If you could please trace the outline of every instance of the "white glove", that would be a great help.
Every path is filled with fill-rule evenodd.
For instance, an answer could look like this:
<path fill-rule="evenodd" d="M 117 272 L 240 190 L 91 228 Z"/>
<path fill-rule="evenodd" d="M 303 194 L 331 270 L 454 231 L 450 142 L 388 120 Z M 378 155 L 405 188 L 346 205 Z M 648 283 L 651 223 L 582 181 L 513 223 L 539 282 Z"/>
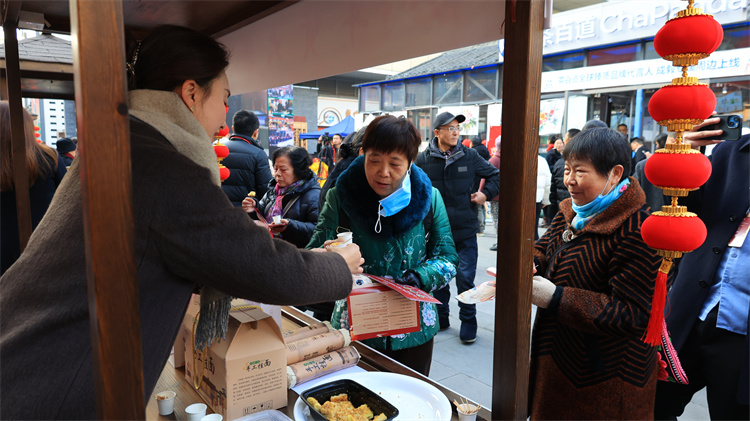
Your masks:
<path fill-rule="evenodd" d="M 547 308 L 553 296 L 556 289 L 556 285 L 547 279 L 541 276 L 533 276 L 532 295 L 532 304 L 542 308 Z"/>

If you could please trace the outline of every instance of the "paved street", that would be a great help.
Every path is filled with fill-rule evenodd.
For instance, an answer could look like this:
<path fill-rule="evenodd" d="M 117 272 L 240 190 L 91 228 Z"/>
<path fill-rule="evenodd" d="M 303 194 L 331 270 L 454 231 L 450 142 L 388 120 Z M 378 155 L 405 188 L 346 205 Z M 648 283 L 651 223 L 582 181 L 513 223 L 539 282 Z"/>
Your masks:
<path fill-rule="evenodd" d="M 492 358 L 494 327 L 494 300 L 477 305 L 478 330 L 477 341 L 469 345 L 462 344 L 458 337 L 460 325 L 457 302 L 453 297 L 455 293 L 455 283 L 452 282 L 451 327 L 436 336 L 430 377 L 449 388 L 466 396 L 479 403 L 484 407 L 491 408 Z M 476 285 L 492 279 L 486 272 L 486 268 L 496 266 L 496 252 L 490 251 L 489 247 L 496 242 L 496 232 L 492 222 L 487 222 L 485 234 L 478 236 L 479 256 Z M 696 395 L 680 420 L 709 420 L 705 390 Z M 540 228 L 540 235 L 545 231 Z"/>

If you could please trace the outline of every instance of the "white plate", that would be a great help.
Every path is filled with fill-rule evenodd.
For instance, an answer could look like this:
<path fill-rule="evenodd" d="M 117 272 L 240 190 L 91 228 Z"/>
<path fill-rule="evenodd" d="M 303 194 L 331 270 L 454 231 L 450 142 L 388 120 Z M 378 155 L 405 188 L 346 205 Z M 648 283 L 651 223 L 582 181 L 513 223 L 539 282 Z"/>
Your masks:
<path fill-rule="evenodd" d="M 381 396 L 399 410 L 399 415 L 395 420 L 450 420 L 452 415 L 450 403 L 445 395 L 435 387 L 425 382 L 412 377 L 393 373 L 379 372 L 363 372 L 343 375 L 326 380 L 331 381 L 342 379 L 349 379 L 357 382 Z M 298 397 L 294 407 L 294 416 L 296 421 L 307 421 L 305 414 L 306 404 Z"/>

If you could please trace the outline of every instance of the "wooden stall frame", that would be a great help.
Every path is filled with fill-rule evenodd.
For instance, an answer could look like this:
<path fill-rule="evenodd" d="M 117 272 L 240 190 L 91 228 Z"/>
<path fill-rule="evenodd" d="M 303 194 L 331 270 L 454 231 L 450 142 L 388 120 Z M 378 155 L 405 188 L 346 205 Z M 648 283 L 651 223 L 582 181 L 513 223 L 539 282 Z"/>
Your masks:
<path fill-rule="evenodd" d="M 145 412 L 139 302 L 136 269 L 134 224 L 132 208 L 132 185 L 125 63 L 123 9 L 121 0 L 100 1 L 70 0 L 75 82 L 76 112 L 80 150 L 78 164 L 80 169 L 92 350 L 95 378 L 97 413 L 99 419 L 142 419 Z"/>
<path fill-rule="evenodd" d="M 544 0 L 506 1 L 505 40 L 505 64 L 503 71 L 503 100 L 502 119 L 503 123 L 500 188 L 499 221 L 504 221 L 498 228 L 497 268 L 503 268 L 497 274 L 498 290 L 502 287 L 503 293 L 496 298 L 493 368 L 492 419 L 527 419 L 531 302 L 531 277 L 533 261 L 534 229 L 533 211 L 535 207 L 540 92 L 541 78 Z"/>
<path fill-rule="evenodd" d="M 21 1 L 11 1 L 6 4 L 5 17 L 3 23 L 7 68 L 6 72 L 7 94 L 9 105 L 11 127 L 13 163 L 14 167 L 14 187 L 16 199 L 17 218 L 19 226 L 19 249 L 21 253 L 25 248 L 32 233 L 31 209 L 29 191 L 28 169 L 26 163 L 27 156 L 26 152 L 25 129 L 23 115 L 20 76 L 20 62 L 16 35 L 18 15 L 21 5 Z M 16 131 L 12 128 L 21 128 Z"/>

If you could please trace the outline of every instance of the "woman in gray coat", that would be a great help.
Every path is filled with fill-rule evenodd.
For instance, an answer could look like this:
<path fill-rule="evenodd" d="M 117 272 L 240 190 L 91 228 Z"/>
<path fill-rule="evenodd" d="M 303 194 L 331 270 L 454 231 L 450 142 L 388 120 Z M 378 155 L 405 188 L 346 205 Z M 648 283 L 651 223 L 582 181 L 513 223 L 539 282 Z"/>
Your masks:
<path fill-rule="evenodd" d="M 130 67 L 134 72 L 129 95 L 133 209 L 143 362 L 144 400 L 149 397 L 168 358 L 192 292 L 201 292 L 201 318 L 195 333 L 197 344 L 209 344 L 225 331 L 231 296 L 267 303 L 296 305 L 345 298 L 351 290 L 351 272 L 360 272 L 361 257 L 357 247 L 343 249 L 342 254 L 304 251 L 284 241 L 271 239 L 267 231 L 255 225 L 240 208 L 233 207 L 220 187 L 218 168 L 210 140 L 224 123 L 229 86 L 225 70 L 229 53 L 213 39 L 186 28 L 168 26 L 157 28 L 139 45 Z M 0 280 L 0 359 L 3 365 L 0 374 L 0 419 L 88 419 L 96 417 L 93 367 L 88 308 L 80 175 L 77 160 L 60 186 L 50 206 L 50 211 L 34 232 L 24 253 Z"/>

